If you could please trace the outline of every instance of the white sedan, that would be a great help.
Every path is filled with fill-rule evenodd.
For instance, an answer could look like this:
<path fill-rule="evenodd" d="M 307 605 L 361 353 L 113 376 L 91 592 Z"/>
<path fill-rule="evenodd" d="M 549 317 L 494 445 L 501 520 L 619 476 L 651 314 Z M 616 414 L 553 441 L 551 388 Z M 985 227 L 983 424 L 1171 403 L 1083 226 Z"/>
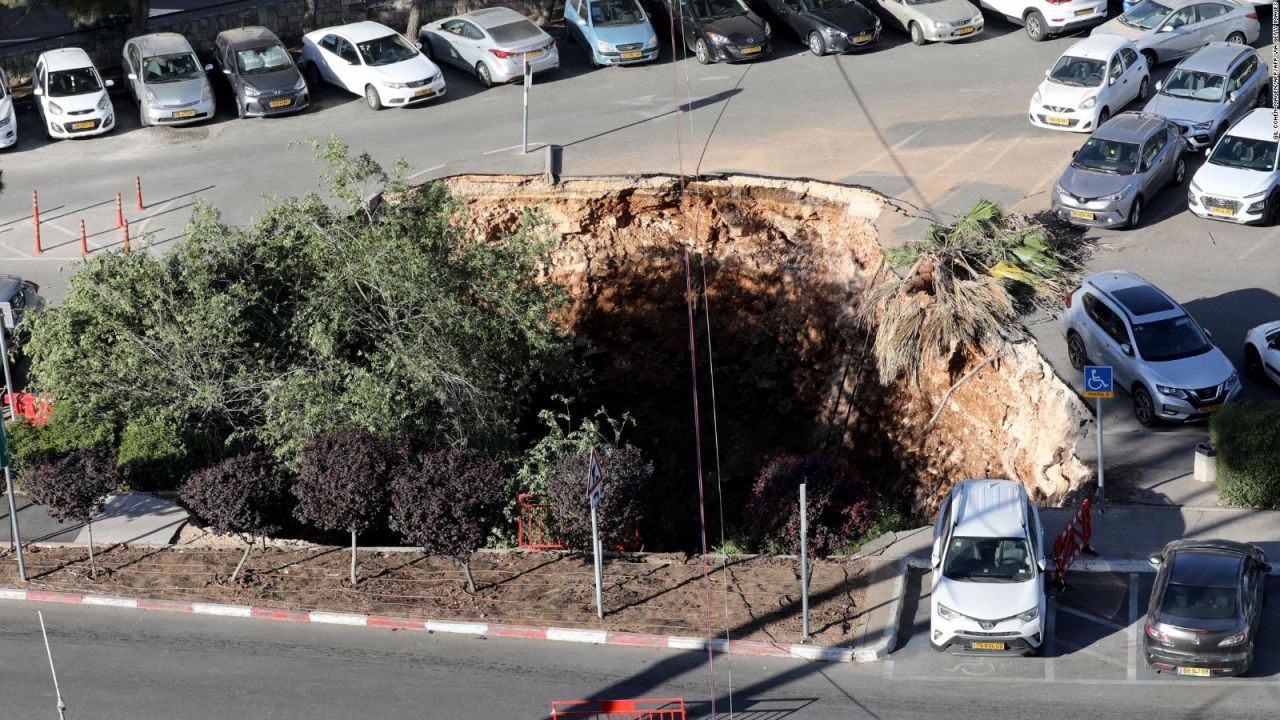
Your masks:
<path fill-rule="evenodd" d="M 365 98 L 370 108 L 377 110 L 392 106 L 403 106 L 439 97 L 445 93 L 445 81 L 438 67 L 400 34 L 385 26 L 374 22 L 365 21 L 317 30 L 304 35 L 301 66 L 313 88 L 324 80 Z"/>
<path fill-rule="evenodd" d="M 484 87 L 522 77 L 526 61 L 534 74 L 559 68 L 559 58 L 555 39 L 518 12 L 504 7 L 491 7 L 430 23 L 422 28 L 420 35 L 424 49 L 435 59 L 453 64 L 475 74 Z"/>
<path fill-rule="evenodd" d="M 1273 321 L 1253 328 L 1246 335 L 1244 352 L 1246 373 L 1254 380 L 1261 381 L 1268 379 L 1280 386 L 1280 321 Z"/>
<path fill-rule="evenodd" d="M 0 72 L 0 148 L 12 147 L 17 141 L 17 130 L 16 115 L 14 111 L 11 94 L 7 82 L 7 73 Z"/>
<path fill-rule="evenodd" d="M 45 52 L 38 57 L 32 76 L 32 92 L 46 132 L 51 139 L 59 139 L 97 135 L 110 131 L 115 125 L 114 110 L 106 89 L 112 86 L 112 80 L 103 81 L 86 52 L 78 48 L 64 48 Z"/>
<path fill-rule="evenodd" d="M 1096 35 L 1079 40 L 1068 49 L 1048 72 L 1032 98 L 1029 109 L 1029 121 L 1038 127 L 1079 132 L 1093 132 L 1134 99 L 1145 100 L 1150 89 L 1150 72 L 1146 61 L 1131 42 L 1116 36 Z"/>

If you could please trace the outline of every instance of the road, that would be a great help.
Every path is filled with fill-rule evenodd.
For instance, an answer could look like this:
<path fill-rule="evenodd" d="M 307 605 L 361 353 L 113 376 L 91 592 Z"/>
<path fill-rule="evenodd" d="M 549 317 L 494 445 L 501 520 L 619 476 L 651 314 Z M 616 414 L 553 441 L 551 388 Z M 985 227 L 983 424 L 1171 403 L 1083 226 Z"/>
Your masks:
<path fill-rule="evenodd" d="M 178 718 L 189 720 L 404 718 L 542 718 L 554 699 L 679 696 L 692 705 L 691 717 L 711 717 L 709 676 L 704 653 L 445 636 L 405 631 L 375 630 L 32 603 L 0 602 L 0 696 L 5 720 L 45 720 L 55 716 L 53 689 L 35 610 L 43 609 L 68 717 L 107 720 Z M 1109 646 L 1124 647 L 1125 633 L 1100 626 L 1078 641 L 1092 643 L 1073 658 L 1058 658 L 1058 672 L 1047 678 L 1044 659 L 973 660 L 913 651 L 910 640 L 892 663 L 857 665 L 723 656 L 716 659 L 717 717 L 728 717 L 730 672 L 734 717 L 752 720 L 967 718 L 1118 719 L 1156 712 L 1171 718 L 1272 718 L 1280 690 L 1275 678 L 1206 681 L 1139 677 L 1135 680 L 1100 678 L 1097 672 L 1072 675 L 1067 668 L 1106 667 Z"/>

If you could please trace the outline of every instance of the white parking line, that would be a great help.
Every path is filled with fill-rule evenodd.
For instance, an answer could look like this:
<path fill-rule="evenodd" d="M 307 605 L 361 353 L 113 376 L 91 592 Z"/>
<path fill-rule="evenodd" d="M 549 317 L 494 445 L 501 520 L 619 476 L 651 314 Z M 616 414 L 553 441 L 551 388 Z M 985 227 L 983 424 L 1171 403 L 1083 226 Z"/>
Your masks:
<path fill-rule="evenodd" d="M 1064 606 L 1059 608 L 1060 611 L 1103 625 L 1117 631 L 1123 632 L 1128 629 L 1128 626 L 1100 617 L 1084 611 L 1078 610 L 1074 608 Z"/>
<path fill-rule="evenodd" d="M 1129 616 L 1130 624 L 1128 628 L 1128 641 L 1129 645 L 1127 679 L 1131 682 L 1136 680 L 1138 655 L 1138 639 L 1137 630 L 1139 622 L 1138 615 L 1138 573 L 1129 573 Z"/>
<path fill-rule="evenodd" d="M 1053 682 L 1055 678 L 1055 670 L 1057 649 L 1056 626 L 1057 602 L 1051 599 L 1044 628 L 1045 634 L 1044 648 L 1045 666 L 1044 676 L 1046 681 Z"/>

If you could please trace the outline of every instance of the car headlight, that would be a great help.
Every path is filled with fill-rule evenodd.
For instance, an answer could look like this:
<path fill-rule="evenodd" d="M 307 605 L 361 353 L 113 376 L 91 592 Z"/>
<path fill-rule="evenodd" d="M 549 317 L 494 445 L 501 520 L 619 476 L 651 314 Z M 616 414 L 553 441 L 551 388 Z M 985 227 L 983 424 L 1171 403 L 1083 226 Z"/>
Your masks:
<path fill-rule="evenodd" d="M 153 92 L 149 88 L 145 93 L 149 107 L 153 108 L 157 108 L 160 106 L 157 98 Z"/>
<path fill-rule="evenodd" d="M 244 94 L 248 97 L 258 97 L 261 93 L 258 89 L 250 85 L 246 84 L 243 87 Z"/>
<path fill-rule="evenodd" d="M 295 91 L 302 91 L 307 89 L 307 84 L 305 78 L 300 76 L 298 82 L 291 88 Z"/>
<path fill-rule="evenodd" d="M 1227 382 L 1227 386 L 1233 386 L 1239 383 L 1239 376 L 1237 371 L 1233 371 Z"/>
<path fill-rule="evenodd" d="M 1268 192 L 1267 190 L 1263 190 L 1263 191 L 1244 196 L 1243 200 L 1253 200 L 1263 198 Z"/>
<path fill-rule="evenodd" d="M 1192 180 L 1189 184 L 1189 189 L 1197 193 L 1201 193 L 1202 189 Z"/>
<path fill-rule="evenodd" d="M 1186 391 L 1182 389 L 1160 385 L 1156 385 L 1157 392 L 1163 395 L 1175 398 L 1181 398 L 1186 399 L 1188 396 Z"/>
<path fill-rule="evenodd" d="M 7 114 L 4 117 L 0 118 L 0 127 L 5 127 L 9 125 L 12 119 L 11 115 Z"/>
<path fill-rule="evenodd" d="M 390 89 L 403 89 L 407 87 L 407 83 L 397 82 L 382 81 L 381 84 L 384 87 Z"/>
<path fill-rule="evenodd" d="M 615 50 L 614 46 L 613 46 L 601 39 L 597 39 L 595 44 L 597 49 L 601 52 L 614 52 Z"/>
<path fill-rule="evenodd" d="M 1038 105 L 1042 102 L 1042 97 L 1039 89 L 1037 89 L 1033 95 L 1032 99 L 1030 103 Z"/>
<path fill-rule="evenodd" d="M 1083 101 L 1080 105 L 1080 109 L 1090 109 L 1096 106 L 1096 96 L 1091 96 Z"/>
<path fill-rule="evenodd" d="M 822 30 L 824 34 L 831 38 L 841 38 L 844 34 L 843 32 L 837 29 L 830 26 L 824 26 Z"/>
<path fill-rule="evenodd" d="M 937 606 L 939 615 L 942 619 L 950 621 L 965 617 L 963 615 L 955 611 L 940 603 Z"/>
<path fill-rule="evenodd" d="M 50 102 L 48 105 L 50 112 L 55 115 L 59 115 L 63 114 L 62 108 L 54 102 Z"/>
<path fill-rule="evenodd" d="M 970 23 L 976 24 L 982 22 L 983 17 L 980 12 L 974 15 L 970 20 Z"/>
<path fill-rule="evenodd" d="M 1126 195 L 1133 189 L 1134 185 L 1128 185 L 1119 191 L 1109 195 L 1097 197 L 1097 200 L 1108 201 L 1118 200 L 1122 198 Z"/>
<path fill-rule="evenodd" d="M 207 83 L 203 84 L 202 92 L 201 101 L 209 101 L 212 97 L 212 91 L 211 86 Z"/>
<path fill-rule="evenodd" d="M 875 23 L 874 24 L 876 29 L 879 30 L 882 26 L 882 24 L 880 19 L 878 16 L 874 18 Z"/>
<path fill-rule="evenodd" d="M 647 49 L 657 48 L 658 42 L 656 35 L 654 35 L 647 40 L 643 46 Z"/>
<path fill-rule="evenodd" d="M 1192 131 L 1205 131 L 1209 130 L 1212 126 L 1212 121 L 1203 122 L 1197 123 L 1191 126 Z"/>
<path fill-rule="evenodd" d="M 713 43 L 722 44 L 728 43 L 728 38 L 725 36 L 718 33 L 708 31 L 705 34 L 708 40 Z"/>
<path fill-rule="evenodd" d="M 1246 641 L 1249 633 L 1249 628 L 1246 626 L 1237 633 L 1223 639 L 1218 645 L 1220 647 L 1224 647 L 1238 645 Z"/>
<path fill-rule="evenodd" d="M 764 27 L 764 34 L 766 38 L 770 37 L 772 32 L 771 27 L 768 22 L 765 22 Z"/>
<path fill-rule="evenodd" d="M 1030 609 L 1016 616 L 1019 621 L 1026 622 L 1030 622 L 1038 619 L 1039 615 L 1038 606 Z"/>
<path fill-rule="evenodd" d="M 933 26 L 936 31 L 943 31 L 949 29 L 950 25 L 948 23 L 940 21 L 933 21 Z"/>
<path fill-rule="evenodd" d="M 110 107 L 110 102 L 108 97 L 106 93 L 104 92 L 101 99 L 97 105 L 98 110 L 104 111 Z"/>

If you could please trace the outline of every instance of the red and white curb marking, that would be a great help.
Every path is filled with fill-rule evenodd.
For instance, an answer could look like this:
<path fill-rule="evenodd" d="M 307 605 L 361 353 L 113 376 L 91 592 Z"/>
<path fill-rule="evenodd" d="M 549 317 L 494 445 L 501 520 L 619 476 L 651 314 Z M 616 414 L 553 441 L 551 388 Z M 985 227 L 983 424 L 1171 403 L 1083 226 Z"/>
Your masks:
<path fill-rule="evenodd" d="M 709 644 L 717 651 L 730 654 L 793 658 L 837 662 L 855 661 L 854 648 L 826 647 L 753 641 L 716 639 L 597 630 L 517 625 L 495 623 L 422 619 L 350 613 L 262 608 L 249 606 L 68 593 L 8 588 L 0 588 L 0 600 L 47 602 L 188 613 L 219 616 L 381 628 L 421 630 L 476 636 L 558 641 L 590 644 L 692 650 L 705 650 Z"/>

